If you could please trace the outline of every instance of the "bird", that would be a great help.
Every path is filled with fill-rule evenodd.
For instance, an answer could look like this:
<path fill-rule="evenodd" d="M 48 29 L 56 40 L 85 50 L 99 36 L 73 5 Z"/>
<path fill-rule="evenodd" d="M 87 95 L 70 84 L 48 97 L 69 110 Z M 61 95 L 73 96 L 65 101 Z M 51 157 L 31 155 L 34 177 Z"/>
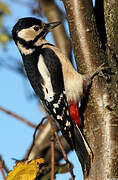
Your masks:
<path fill-rule="evenodd" d="M 18 20 L 14 26 L 12 30 L 12 36 L 15 43 L 18 48 L 23 60 L 24 66 L 29 80 L 35 92 L 40 99 L 46 111 L 53 120 L 54 124 L 58 124 L 60 130 L 62 134 L 70 146 L 71 149 L 75 151 L 80 162 L 85 175 L 88 176 L 90 171 L 93 159 L 93 155 L 92 151 L 85 138 L 75 121 L 71 116 L 69 109 L 71 103 L 72 104 L 75 102 L 79 102 L 83 96 L 84 92 L 87 88 L 90 83 L 92 78 L 96 73 L 96 72 L 89 76 L 83 75 L 77 72 L 67 57 L 63 54 L 59 48 L 49 42 L 45 40 L 47 34 L 62 23 L 60 21 L 48 23 L 43 22 L 41 19 L 33 17 L 26 17 Z"/>

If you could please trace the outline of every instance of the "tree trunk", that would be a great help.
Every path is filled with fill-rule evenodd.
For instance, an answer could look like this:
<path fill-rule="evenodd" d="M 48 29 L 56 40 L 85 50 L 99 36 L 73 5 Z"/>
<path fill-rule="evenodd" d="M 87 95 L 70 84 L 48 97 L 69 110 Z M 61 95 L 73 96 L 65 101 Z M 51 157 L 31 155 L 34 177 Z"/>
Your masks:
<path fill-rule="evenodd" d="M 117 115 L 118 117 L 117 109 L 118 95 L 117 91 L 118 82 L 116 77 L 117 73 L 111 76 L 109 81 L 107 81 L 102 77 L 96 77 L 93 82 L 90 91 L 88 98 L 87 106 L 84 110 L 84 130 L 88 141 L 92 149 L 94 154 L 94 158 L 90 174 L 88 179 L 96 179 L 98 180 L 110 178 L 114 178 L 118 177 L 118 149 L 117 151 L 118 145 L 118 133 L 117 135 L 118 122 Z M 106 52 L 105 43 L 103 47 L 103 43 L 107 41 L 100 41 L 101 37 L 98 31 L 94 14 L 91 0 L 63 0 L 66 9 L 68 22 L 69 22 L 69 26 L 75 58 L 79 69 L 82 72 L 86 71 L 86 73 L 89 73 L 96 69 L 98 65 L 104 62 L 108 62 L 109 58 L 105 56 Z M 113 53 L 107 47 L 107 52 Z M 112 8 L 112 6 L 108 8 Z M 118 7 L 117 10 L 118 13 Z M 107 20 L 106 23 L 107 26 Z"/>

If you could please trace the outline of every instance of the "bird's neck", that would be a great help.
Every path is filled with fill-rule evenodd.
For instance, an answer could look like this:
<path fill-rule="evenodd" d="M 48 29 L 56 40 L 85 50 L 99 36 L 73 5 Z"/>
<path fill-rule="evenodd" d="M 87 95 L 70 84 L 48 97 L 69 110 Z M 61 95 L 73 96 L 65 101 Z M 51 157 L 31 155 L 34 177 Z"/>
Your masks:
<path fill-rule="evenodd" d="M 44 44 L 50 43 L 44 39 L 38 39 L 34 44 L 35 47 L 38 47 L 43 45 Z"/>
<path fill-rule="evenodd" d="M 51 44 L 47 41 L 43 39 L 39 39 L 33 44 L 29 43 L 28 45 L 28 42 L 26 47 L 25 44 L 22 43 L 18 41 L 17 44 L 18 47 L 22 55 L 29 55 L 33 53 L 37 47 L 40 48 L 41 47 L 42 48 L 44 46 L 50 44 L 48 45 L 53 45 Z"/>
<path fill-rule="evenodd" d="M 32 47 L 28 47 L 30 48 L 25 47 L 24 45 L 19 42 L 18 41 L 17 45 L 19 49 L 19 50 L 21 53 L 21 55 L 29 55 L 33 53 L 35 49 Z"/>

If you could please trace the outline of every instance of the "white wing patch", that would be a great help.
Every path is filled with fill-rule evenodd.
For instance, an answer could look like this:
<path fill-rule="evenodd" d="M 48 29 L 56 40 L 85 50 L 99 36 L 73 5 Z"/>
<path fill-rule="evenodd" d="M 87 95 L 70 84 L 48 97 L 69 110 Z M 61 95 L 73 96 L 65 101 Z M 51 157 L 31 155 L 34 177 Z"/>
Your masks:
<path fill-rule="evenodd" d="M 40 55 L 39 58 L 37 66 L 38 66 L 38 69 L 44 81 L 44 85 L 42 85 L 45 97 L 45 101 L 46 99 L 49 103 L 50 102 L 54 99 L 54 94 L 53 87 L 52 87 L 50 74 L 45 64 L 44 59 L 42 55 Z"/>

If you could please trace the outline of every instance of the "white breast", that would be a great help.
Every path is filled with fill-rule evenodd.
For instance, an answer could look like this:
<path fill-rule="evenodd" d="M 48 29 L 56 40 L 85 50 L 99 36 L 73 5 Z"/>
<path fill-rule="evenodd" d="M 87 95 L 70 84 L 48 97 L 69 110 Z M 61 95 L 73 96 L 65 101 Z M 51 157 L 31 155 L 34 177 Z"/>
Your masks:
<path fill-rule="evenodd" d="M 63 74 L 64 82 L 65 89 L 68 102 L 70 101 L 73 102 L 80 101 L 83 95 L 83 75 L 82 75 L 76 71 L 75 70 L 67 57 L 66 58 L 62 52 L 61 54 L 61 52 L 58 48 L 54 47 L 51 47 L 55 52 L 58 57 L 59 57 L 60 61 L 61 61 Z"/>
<path fill-rule="evenodd" d="M 75 71 L 75 70 L 67 57 L 65 57 L 63 53 L 57 48 L 54 46 L 50 46 L 50 47 L 55 53 L 59 58 L 62 65 L 62 69 L 63 73 L 64 83 L 67 99 L 69 101 L 80 101 L 81 97 L 82 99 L 83 93 L 83 75 L 82 75 Z M 39 46 L 41 42 L 39 40 L 35 45 Z M 50 84 L 50 85 L 49 89 L 53 89 L 50 87 L 52 87 L 50 83 L 46 83 L 49 84 Z M 44 47 L 49 47 L 49 45 L 44 45 Z M 51 95 L 55 92 L 51 91 Z M 43 43 L 45 43 L 48 41 L 43 41 Z"/>

